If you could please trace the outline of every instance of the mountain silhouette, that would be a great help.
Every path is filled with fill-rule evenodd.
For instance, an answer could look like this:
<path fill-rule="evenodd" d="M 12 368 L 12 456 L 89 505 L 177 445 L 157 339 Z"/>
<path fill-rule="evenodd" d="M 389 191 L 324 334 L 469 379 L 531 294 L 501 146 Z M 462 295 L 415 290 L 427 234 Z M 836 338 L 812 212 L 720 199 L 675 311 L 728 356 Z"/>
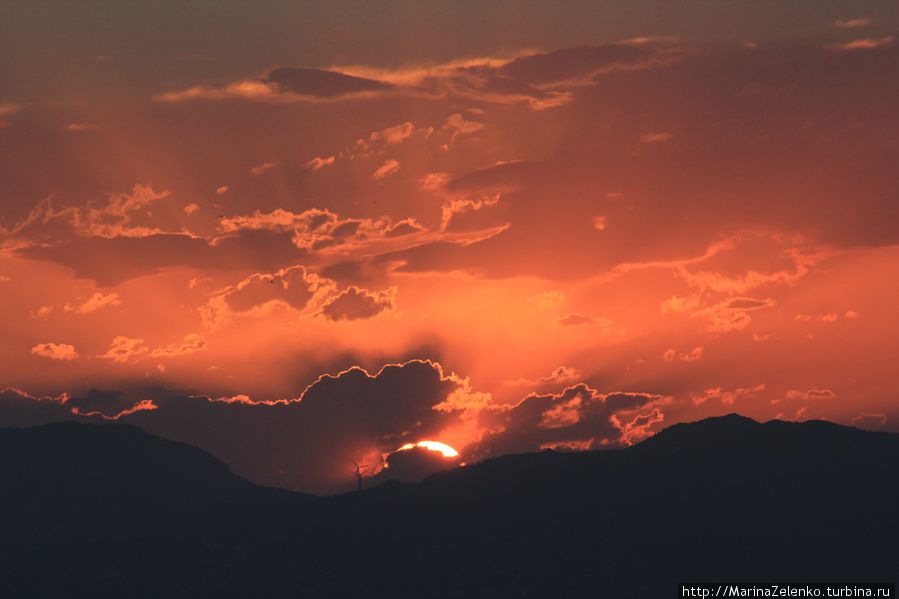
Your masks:
<path fill-rule="evenodd" d="M 238 509 L 247 502 L 274 501 L 289 495 L 291 500 L 301 501 L 309 496 L 258 487 L 232 474 L 227 466 L 206 452 L 188 445 L 158 438 L 130 425 L 62 422 L 32 428 L 0 430 L 0 472 L 4 490 L 0 497 L 0 549 L 15 544 L 28 545 L 80 541 L 116 535 L 191 529 L 202 526 L 216 528 L 228 511 Z"/>
<path fill-rule="evenodd" d="M 899 435 L 863 431 L 826 422 L 759 422 L 732 415 L 672 426 L 634 447 L 618 450 L 508 455 L 433 475 L 419 483 L 387 482 L 362 492 L 318 498 L 257 487 L 233 476 L 210 455 L 118 425 L 65 425 L 2 431 L 2 481 L 19 480 L 19 510 L 33 493 L 40 508 L 21 511 L 19 528 L 38 524 L 52 505 L 54 488 L 67 488 L 67 497 L 98 498 L 114 491 L 116 501 L 102 500 L 104 507 L 128 497 L 130 509 L 119 508 L 103 535 L 65 536 L 6 549 L 10 595 L 381 597 L 675 597 L 679 581 L 895 581 L 899 559 Z M 87 531 L 99 510 L 86 506 L 64 509 L 70 530 Z M 149 531 L 130 520 L 145 517 L 163 505 L 173 517 Z M 90 457 L 108 456 L 108 462 L 57 453 L 63 447 L 93 447 Z M 64 518 L 48 519 L 65 530 Z"/>

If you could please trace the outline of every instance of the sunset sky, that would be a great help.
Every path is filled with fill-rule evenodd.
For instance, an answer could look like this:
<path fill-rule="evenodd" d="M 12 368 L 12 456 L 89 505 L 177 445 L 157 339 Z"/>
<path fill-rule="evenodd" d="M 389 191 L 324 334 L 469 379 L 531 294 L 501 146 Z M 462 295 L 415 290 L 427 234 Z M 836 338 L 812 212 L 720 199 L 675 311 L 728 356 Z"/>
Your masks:
<path fill-rule="evenodd" d="M 899 431 L 895 362 L 899 351 L 899 5 L 891 1 L 768 0 L 674 3 L 661 0 L 538 2 L 198 2 L 30 2 L 0 3 L 0 427 L 64 420 L 117 420 L 206 449 L 255 482 L 315 492 L 352 489 L 352 459 L 381 469 L 396 449 L 428 439 L 451 445 L 463 460 L 550 447 L 601 448 L 632 444 L 673 423 L 733 412 L 759 419 L 827 419 L 864 428 Z"/>

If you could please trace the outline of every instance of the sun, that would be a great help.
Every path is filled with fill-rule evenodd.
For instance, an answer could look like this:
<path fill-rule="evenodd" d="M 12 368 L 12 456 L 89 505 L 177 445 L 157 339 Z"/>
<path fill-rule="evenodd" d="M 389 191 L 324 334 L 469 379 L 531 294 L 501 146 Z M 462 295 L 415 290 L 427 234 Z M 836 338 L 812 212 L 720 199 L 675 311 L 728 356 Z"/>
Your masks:
<path fill-rule="evenodd" d="M 441 453 L 444 458 L 453 458 L 459 456 L 459 452 L 451 446 L 441 442 L 429 440 L 425 440 L 414 443 L 407 443 L 396 450 L 399 451 L 403 451 L 412 449 L 418 447 Z"/>

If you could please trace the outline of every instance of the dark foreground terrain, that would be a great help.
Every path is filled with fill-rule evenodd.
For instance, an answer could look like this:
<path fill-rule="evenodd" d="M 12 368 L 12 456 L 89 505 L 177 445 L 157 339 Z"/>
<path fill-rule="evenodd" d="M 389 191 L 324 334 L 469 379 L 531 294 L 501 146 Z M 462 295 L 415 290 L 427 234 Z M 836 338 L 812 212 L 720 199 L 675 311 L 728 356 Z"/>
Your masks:
<path fill-rule="evenodd" d="M 144 596 L 149 597 L 675 597 L 678 581 L 895 581 L 899 572 L 899 435 L 861 431 L 824 422 L 762 424 L 736 415 L 674 426 L 632 448 L 616 451 L 511 455 L 435 475 L 418 484 L 388 483 L 363 492 L 324 498 L 259 487 L 233 476 L 221 462 L 196 448 L 159 439 L 130 426 L 65 423 L 26 429 L 0 429 L 0 597 Z"/>

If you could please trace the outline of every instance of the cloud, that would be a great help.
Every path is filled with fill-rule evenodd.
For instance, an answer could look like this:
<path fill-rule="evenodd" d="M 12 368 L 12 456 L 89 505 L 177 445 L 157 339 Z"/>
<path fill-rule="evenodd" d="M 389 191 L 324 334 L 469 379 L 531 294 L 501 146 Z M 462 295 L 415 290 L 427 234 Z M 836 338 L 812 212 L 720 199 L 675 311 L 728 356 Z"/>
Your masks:
<path fill-rule="evenodd" d="M 178 266 L 192 265 L 209 267 L 214 265 L 214 253 L 226 254 L 227 244 L 214 248 L 205 241 L 189 235 L 177 234 L 160 234 L 143 237 L 80 237 L 50 245 L 32 245 L 19 249 L 17 254 L 25 258 L 51 261 L 73 269 L 78 277 L 92 279 L 102 286 L 112 285 L 140 276 L 157 273 L 161 270 Z M 288 238 L 286 242 L 287 249 L 294 248 Z M 223 256 L 222 263 L 228 263 L 227 259 Z M 262 240 L 257 238 L 257 248 Z"/>
<path fill-rule="evenodd" d="M 113 340 L 107 352 L 99 357 L 108 359 L 116 363 L 123 364 L 136 361 L 141 358 L 146 357 L 150 351 L 142 338 L 131 338 L 124 336 L 116 336 Z"/>
<path fill-rule="evenodd" d="M 16 113 L 20 111 L 21 107 L 14 103 L 6 102 L 8 103 L 0 103 L 0 117 L 6 117 Z"/>
<path fill-rule="evenodd" d="M 475 230 L 484 228 L 484 223 L 479 221 L 476 214 L 485 209 L 497 206 L 500 200 L 500 194 L 493 195 L 479 199 L 456 198 L 444 203 L 441 208 L 441 230 L 446 231 Z"/>
<path fill-rule="evenodd" d="M 227 235 L 249 231 L 270 231 L 290 234 L 291 241 L 296 248 L 310 253 L 326 250 L 333 252 L 368 246 L 426 230 L 415 219 L 406 218 L 395 221 L 389 217 L 356 219 L 352 218 L 343 218 L 328 210 L 313 208 L 297 213 L 279 208 L 265 213 L 257 211 L 252 214 L 220 218 L 219 223 L 220 230 Z"/>
<path fill-rule="evenodd" d="M 583 373 L 574 367 L 568 366 L 559 366 L 548 375 L 534 379 L 519 378 L 515 380 L 505 381 L 505 384 L 511 386 L 538 386 L 552 384 L 572 383 L 583 378 Z"/>
<path fill-rule="evenodd" d="M 444 127 L 452 132 L 450 143 L 455 142 L 458 137 L 472 134 L 479 131 L 484 128 L 484 124 L 473 120 L 468 120 L 460 113 L 454 113 L 448 117 Z"/>
<path fill-rule="evenodd" d="M 836 313 L 827 313 L 816 315 L 800 314 L 794 315 L 794 320 L 802 322 L 817 321 L 827 323 L 831 323 L 835 322 L 840 318 Z"/>
<path fill-rule="evenodd" d="M 6 102 L 8 103 L 0 103 L 0 129 L 7 128 L 11 122 L 6 117 L 10 116 L 20 111 L 21 107 L 17 104 Z"/>
<path fill-rule="evenodd" d="M 16 390 L 0 390 L 0 426 L 29 425 L 75 418 L 115 419 L 142 427 L 148 432 L 201 447 L 227 462 L 235 473 L 260 483 L 315 492 L 337 492 L 354 488 L 355 482 L 349 471 L 351 460 L 371 465 L 373 474 L 381 468 L 386 455 L 409 443 L 439 439 L 443 430 L 458 421 L 460 411 L 450 407 L 434 409 L 467 384 L 465 380 L 444 370 L 439 363 L 426 360 L 414 360 L 387 365 L 372 374 L 359 366 L 317 378 L 296 397 L 280 401 L 255 401 L 246 396 L 217 398 L 158 388 L 137 388 L 126 390 L 92 390 L 80 394 L 41 398 Z"/>
<path fill-rule="evenodd" d="M 309 272 L 304 266 L 296 265 L 270 273 L 255 273 L 234 284 L 218 290 L 213 295 L 200 310 L 202 321 L 207 328 L 216 328 L 226 323 L 236 314 L 260 316 L 268 313 L 278 305 L 301 311 L 308 307 L 314 298 L 330 295 L 337 291 L 333 281 Z"/>
<path fill-rule="evenodd" d="M 620 443 L 626 446 L 632 445 L 641 441 L 647 438 L 653 434 L 652 430 L 653 426 L 664 421 L 664 415 L 657 407 L 650 411 L 651 412 L 636 415 L 628 421 L 622 422 L 617 414 L 610 417 L 610 421 L 620 430 L 621 434 Z"/>
<path fill-rule="evenodd" d="M 32 318 L 45 319 L 55 310 L 54 306 L 50 305 L 45 305 L 40 307 L 36 310 L 30 311 L 29 314 Z"/>
<path fill-rule="evenodd" d="M 196 203 L 189 203 L 183 208 L 183 212 L 187 215 L 192 215 L 199 211 L 199 205 Z"/>
<path fill-rule="evenodd" d="M 604 327 L 609 327 L 612 322 L 604 318 L 591 316 L 586 314 L 573 312 L 574 313 L 567 313 L 556 320 L 556 323 L 563 326 L 573 326 L 596 325 Z"/>
<path fill-rule="evenodd" d="M 149 352 L 149 356 L 155 358 L 161 358 L 174 357 L 206 350 L 207 348 L 207 342 L 198 334 L 192 333 L 185 336 L 182 342 L 161 347 L 154 349 Z"/>
<path fill-rule="evenodd" d="M 551 291 L 546 291 L 535 297 L 528 300 L 528 304 L 531 305 L 540 310 L 545 310 L 557 307 L 565 301 L 565 292 L 558 290 L 549 290 Z"/>
<path fill-rule="evenodd" d="M 68 123 L 64 128 L 65 131 L 75 133 L 81 133 L 86 132 L 93 131 L 97 129 L 96 125 L 89 123 L 74 122 L 72 123 Z"/>
<path fill-rule="evenodd" d="M 872 19 L 864 17 L 856 17 L 858 18 L 842 19 L 835 21 L 836 28 L 849 29 L 865 27 L 873 23 Z"/>
<path fill-rule="evenodd" d="M 729 390 L 717 387 L 706 389 L 702 394 L 691 394 L 691 400 L 694 405 L 701 405 L 710 400 L 716 400 L 725 405 L 733 405 L 739 400 L 755 398 L 760 393 L 765 391 L 767 387 L 765 383 L 761 383 L 751 387 L 742 387 Z"/>
<path fill-rule="evenodd" d="M 562 49 L 520 57 L 500 67 L 499 71 L 503 75 L 525 83 L 543 88 L 554 85 L 573 85 L 590 83 L 597 76 L 625 66 L 640 64 L 652 55 L 650 51 L 630 45 L 605 44 L 596 46 L 582 46 Z"/>
<path fill-rule="evenodd" d="M 390 176 L 398 172 L 400 168 L 400 164 L 397 160 L 389 159 L 372 173 L 372 178 L 375 180 L 381 180 Z"/>
<path fill-rule="evenodd" d="M 309 102 L 358 97 L 389 90 L 393 87 L 388 83 L 358 77 L 334 71 L 308 68 L 281 67 L 272 70 L 262 77 L 238 81 L 228 84 L 215 86 L 209 85 L 197 85 L 185 89 L 159 94 L 154 99 L 167 103 L 178 103 L 194 101 L 227 100 L 239 100 L 275 103 Z"/>
<path fill-rule="evenodd" d="M 862 412 L 851 419 L 852 424 L 860 428 L 867 429 L 879 429 L 886 425 L 888 419 L 886 413 L 880 413 Z"/>
<path fill-rule="evenodd" d="M 408 121 L 398 125 L 385 128 L 379 131 L 372 132 L 369 137 L 369 142 L 382 141 L 387 145 L 393 145 L 401 143 L 411 137 L 416 130 L 413 123 Z"/>
<path fill-rule="evenodd" d="M 70 361 L 78 359 L 79 355 L 73 346 L 68 344 L 46 343 L 40 343 L 31 348 L 31 353 L 35 355 L 54 360 L 66 361 Z"/>
<path fill-rule="evenodd" d="M 430 191 L 436 191 L 441 190 L 446 187 L 447 183 L 452 179 L 448 173 L 438 172 L 434 172 L 432 173 L 427 173 L 420 181 L 421 188 Z"/>
<path fill-rule="evenodd" d="M 226 185 L 222 185 L 215 189 L 215 190 L 216 195 L 223 195 L 228 192 L 229 188 L 230 187 Z"/>
<path fill-rule="evenodd" d="M 158 192 L 149 184 L 135 184 L 130 192 L 111 193 L 107 195 L 105 203 L 92 201 L 82 206 L 74 206 L 56 210 L 50 197 L 38 203 L 25 218 L 8 229 L 0 227 L 0 238 L 6 238 L 8 246 L 11 240 L 14 247 L 28 247 L 38 243 L 57 242 L 77 236 L 110 238 L 123 237 L 137 238 L 161 234 L 160 228 L 137 222 L 144 219 L 150 207 L 170 197 L 170 192 L 166 190 Z"/>
<path fill-rule="evenodd" d="M 304 166 L 307 170 L 317 171 L 327 166 L 333 165 L 337 158 L 333 155 L 325 157 L 316 157 L 305 163 Z"/>
<path fill-rule="evenodd" d="M 661 303 L 659 311 L 663 314 L 672 314 L 690 312 L 694 311 L 700 305 L 700 298 L 697 294 L 689 297 L 672 296 Z"/>
<path fill-rule="evenodd" d="M 785 399 L 798 400 L 813 400 L 832 399 L 836 398 L 835 392 L 830 389 L 824 388 L 813 388 L 806 391 L 804 391 L 793 389 L 787 391 L 785 395 Z"/>
<path fill-rule="evenodd" d="M 281 90 L 305 96 L 322 97 L 332 98 L 367 92 L 383 91 L 392 88 L 390 84 L 378 81 L 353 76 L 334 71 L 305 68 L 282 67 L 273 70 L 266 76 L 266 81 L 277 85 Z"/>
<path fill-rule="evenodd" d="M 251 168 L 250 168 L 249 172 L 254 176 L 259 176 L 274 169 L 278 167 L 279 164 L 276 162 L 264 162 Z"/>
<path fill-rule="evenodd" d="M 390 226 L 383 232 L 386 237 L 399 237 L 423 232 L 425 229 L 420 223 L 413 218 L 407 218 L 401 220 Z"/>
<path fill-rule="evenodd" d="M 667 142 L 673 139 L 674 135 L 669 132 L 650 132 L 641 136 L 639 141 L 643 144 L 658 144 Z"/>
<path fill-rule="evenodd" d="M 694 312 L 693 316 L 705 319 L 706 323 L 706 329 L 711 332 L 720 333 L 739 331 L 745 329 L 752 321 L 751 312 L 762 309 L 773 307 L 775 304 L 773 300 L 747 297 L 734 297 Z"/>
<path fill-rule="evenodd" d="M 36 396 L 14 387 L 0 388 L 0 426 L 7 427 L 21 427 L 32 426 L 71 419 L 71 409 L 65 405 L 71 398 L 66 392 L 56 396 Z"/>
<path fill-rule="evenodd" d="M 154 348 L 149 347 L 143 338 L 132 338 L 124 336 L 115 336 L 107 352 L 98 357 L 106 359 L 118 364 L 127 364 L 136 362 L 145 358 L 170 358 L 206 350 L 208 345 L 205 340 L 197 334 L 187 334 L 182 342 Z"/>
<path fill-rule="evenodd" d="M 859 39 L 843 43 L 830 44 L 829 48 L 839 51 L 846 51 L 867 50 L 887 47 L 893 45 L 896 39 L 892 36 L 887 36 L 876 39 L 868 38 Z"/>
<path fill-rule="evenodd" d="M 683 362 L 694 362 L 702 359 L 704 352 L 704 347 L 696 347 L 687 352 L 681 352 L 680 354 L 673 348 L 666 350 L 663 354 L 663 360 L 666 362 L 672 362 L 677 359 Z"/>
<path fill-rule="evenodd" d="M 96 292 L 88 298 L 84 300 L 79 299 L 74 303 L 66 303 L 63 309 L 67 312 L 73 312 L 79 314 L 89 314 L 107 307 L 117 306 L 122 303 L 119 294 L 114 292 L 105 294 L 100 292 Z"/>
<path fill-rule="evenodd" d="M 365 319 L 395 308 L 397 289 L 393 287 L 380 291 L 370 291 L 354 286 L 350 286 L 326 302 L 321 309 L 321 314 L 332 321 Z"/>
<path fill-rule="evenodd" d="M 383 69 L 364 66 L 335 66 L 327 69 L 280 67 L 260 76 L 218 85 L 197 85 L 156 95 L 156 101 L 168 103 L 203 101 L 241 100 L 266 103 L 331 102 L 360 100 L 389 97 L 407 97 L 440 101 L 449 96 L 470 101 L 509 105 L 523 104 L 537 111 L 566 105 L 573 97 L 563 88 L 593 85 L 598 77 L 622 70 L 653 68 L 674 62 L 678 56 L 670 47 L 660 51 L 648 44 L 640 49 L 634 44 L 606 44 L 551 51 L 546 53 L 522 52 L 504 57 L 487 57 L 450 61 L 442 64 Z"/>
<path fill-rule="evenodd" d="M 651 425 L 663 419 L 661 412 L 655 413 L 656 406 L 666 401 L 664 397 L 652 394 L 619 392 L 601 393 L 582 383 L 567 388 L 556 394 L 531 394 L 518 403 L 486 418 L 491 431 L 471 450 L 477 454 L 487 452 L 491 446 L 499 453 L 515 453 L 533 451 L 548 447 L 558 447 L 560 443 L 579 442 L 584 448 L 598 448 L 604 446 L 630 444 L 639 436 L 638 428 L 646 433 Z M 642 419 L 631 420 L 643 413 Z"/>
<path fill-rule="evenodd" d="M 309 302 L 320 288 L 329 286 L 330 282 L 310 273 L 302 266 L 294 266 L 269 274 L 255 274 L 243 280 L 236 285 L 227 289 L 223 294 L 231 309 L 239 311 L 246 311 L 271 301 L 281 301 L 295 309 L 300 310 L 306 307 Z"/>
<path fill-rule="evenodd" d="M 135 403 L 132 407 L 123 409 L 115 413 L 107 415 L 99 411 L 89 411 L 83 412 L 79 407 L 72 407 L 72 414 L 87 417 L 96 416 L 108 421 L 116 421 L 124 417 L 143 411 L 150 411 L 157 410 L 158 406 L 150 399 L 146 399 Z"/>

